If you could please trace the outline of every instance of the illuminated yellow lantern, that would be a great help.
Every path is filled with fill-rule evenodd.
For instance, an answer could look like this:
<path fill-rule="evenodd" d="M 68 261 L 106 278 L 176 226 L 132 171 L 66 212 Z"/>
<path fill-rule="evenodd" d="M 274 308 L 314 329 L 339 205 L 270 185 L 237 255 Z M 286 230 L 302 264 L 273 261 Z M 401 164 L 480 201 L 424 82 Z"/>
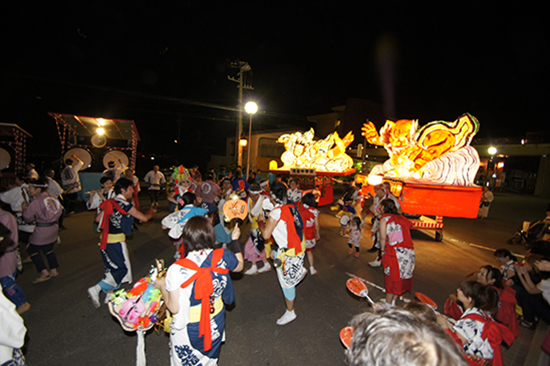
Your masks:
<path fill-rule="evenodd" d="M 273 160 L 271 160 L 269 164 L 269 170 L 277 170 L 278 168 L 278 166 L 277 161 Z"/>

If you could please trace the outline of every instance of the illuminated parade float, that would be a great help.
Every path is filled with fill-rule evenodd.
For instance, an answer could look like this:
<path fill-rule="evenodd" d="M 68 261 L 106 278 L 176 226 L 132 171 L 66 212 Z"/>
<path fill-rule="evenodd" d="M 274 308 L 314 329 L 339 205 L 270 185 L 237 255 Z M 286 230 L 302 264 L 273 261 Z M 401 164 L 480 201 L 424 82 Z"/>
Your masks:
<path fill-rule="evenodd" d="M 384 147 L 389 155 L 389 159 L 382 164 L 374 167 L 368 175 L 358 175 L 357 180 L 364 184 L 364 190 L 372 190 L 373 186 L 385 182 L 390 182 L 392 192 L 400 201 L 404 213 L 415 215 L 423 215 L 419 220 L 415 220 L 414 228 L 436 230 L 436 240 L 442 240 L 443 216 L 452 217 L 473 218 L 477 217 L 482 188 L 473 184 L 480 162 L 478 153 L 470 144 L 474 136 L 479 131 L 479 122 L 471 115 L 466 113 L 453 122 L 441 121 L 433 121 L 420 128 L 417 120 L 409 120 L 387 121 L 378 134 L 372 122 L 364 124 L 362 134 L 370 144 Z M 425 216 L 436 216 L 434 220 Z"/>
<path fill-rule="evenodd" d="M 337 132 L 332 133 L 322 140 L 314 140 L 315 130 L 311 129 L 305 133 L 297 132 L 280 136 L 277 142 L 284 144 L 285 152 L 281 155 L 282 167 L 278 169 L 276 161 L 270 161 L 269 171 L 275 173 L 288 173 L 293 176 L 298 176 L 302 181 L 302 187 L 307 190 L 316 188 L 320 191 L 319 207 L 333 203 L 333 197 L 332 176 L 346 176 L 352 174 L 356 171 L 353 167 L 353 159 L 346 152 L 347 147 L 353 142 L 354 136 L 350 131 L 344 138 L 340 138 Z"/>

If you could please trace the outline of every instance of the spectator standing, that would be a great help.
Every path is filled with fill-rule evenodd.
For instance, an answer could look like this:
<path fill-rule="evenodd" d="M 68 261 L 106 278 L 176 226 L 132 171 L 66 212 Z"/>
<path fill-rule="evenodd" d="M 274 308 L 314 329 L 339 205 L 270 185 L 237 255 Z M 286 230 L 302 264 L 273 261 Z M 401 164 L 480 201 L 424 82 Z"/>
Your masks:
<path fill-rule="evenodd" d="M 155 165 L 152 170 L 148 172 L 144 178 L 144 182 L 149 183 L 149 192 L 152 206 L 158 206 L 159 195 L 161 186 L 167 182 L 163 173 L 159 171 L 159 166 Z"/>
<path fill-rule="evenodd" d="M 493 194 L 486 185 L 483 189 L 483 191 L 480 204 L 478 217 L 482 219 L 486 218 L 488 215 L 489 209 L 491 204 L 494 199 L 494 195 Z"/>
<path fill-rule="evenodd" d="M 65 201 L 65 207 L 69 214 L 73 214 L 78 193 L 81 189 L 80 179 L 78 173 L 78 171 L 83 167 L 83 161 L 78 158 L 74 153 L 71 158 L 65 160 L 66 167 L 63 170 L 61 174 L 63 192 Z"/>
<path fill-rule="evenodd" d="M 256 173 L 255 180 L 256 180 L 256 184 L 260 185 L 260 184 L 262 180 L 261 174 L 261 170 L 259 168 Z"/>

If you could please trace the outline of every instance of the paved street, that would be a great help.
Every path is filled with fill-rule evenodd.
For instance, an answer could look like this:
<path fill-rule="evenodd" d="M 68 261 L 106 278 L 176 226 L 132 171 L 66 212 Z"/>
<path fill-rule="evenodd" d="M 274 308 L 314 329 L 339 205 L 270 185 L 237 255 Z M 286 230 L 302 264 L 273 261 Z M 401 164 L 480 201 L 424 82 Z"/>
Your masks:
<path fill-rule="evenodd" d="M 219 364 L 223 366 L 244 365 L 344 365 L 344 351 L 337 334 L 352 317 L 368 307 L 367 302 L 350 294 L 345 287 L 348 271 L 383 286 L 383 270 L 371 268 L 366 264 L 375 257 L 365 251 L 371 246 L 370 238 L 363 238 L 361 255 L 358 259 L 348 254 L 347 239 L 338 236 L 339 223 L 326 206 L 320 217 L 322 238 L 314 252 L 318 275 L 306 277 L 297 289 L 296 312 L 298 317 L 294 322 L 282 327 L 274 323 L 284 313 L 284 301 L 274 271 L 254 276 L 233 275 L 236 298 L 234 306 L 227 307 L 226 342 L 222 349 Z M 62 245 L 56 248 L 60 264 L 60 277 L 33 286 L 32 281 L 37 275 L 32 264 L 27 264 L 18 280 L 33 308 L 23 315 L 28 329 L 28 339 L 25 351 L 30 365 L 131 365 L 135 363 L 136 337 L 134 333 L 124 333 L 117 321 L 109 314 L 106 305 L 96 311 L 87 297 L 86 289 L 102 278 L 102 262 L 98 246 L 98 235 L 92 232 L 93 212 L 82 212 L 66 219 L 65 224 L 69 229 L 61 233 Z M 499 264 L 490 251 L 471 246 L 475 244 L 491 248 L 508 247 L 521 254 L 524 248 L 506 246 L 505 240 L 512 236 L 523 220 L 535 220 L 543 217 L 548 201 L 534 197 L 497 193 L 487 220 L 445 219 L 444 242 L 435 242 L 431 233 L 413 231 L 417 260 L 413 289 L 432 297 L 441 308 L 447 296 L 454 291 L 465 276 L 485 264 Z M 160 209 L 152 222 L 140 225 L 138 230 L 128 241 L 135 280 L 147 274 L 155 258 L 163 258 L 170 264 L 174 250 L 170 240 L 160 227 L 160 220 L 167 214 L 166 205 Z M 168 365 L 168 334 L 150 331 L 146 338 L 147 361 L 149 365 Z M 524 363 L 506 356 L 516 352 L 514 347 L 505 352 L 506 365 L 519 365 Z M 373 288 L 370 293 L 375 300 L 384 294 Z M 522 330 L 520 337 L 529 338 L 532 331 Z M 148 203 L 143 196 L 142 205 Z"/>

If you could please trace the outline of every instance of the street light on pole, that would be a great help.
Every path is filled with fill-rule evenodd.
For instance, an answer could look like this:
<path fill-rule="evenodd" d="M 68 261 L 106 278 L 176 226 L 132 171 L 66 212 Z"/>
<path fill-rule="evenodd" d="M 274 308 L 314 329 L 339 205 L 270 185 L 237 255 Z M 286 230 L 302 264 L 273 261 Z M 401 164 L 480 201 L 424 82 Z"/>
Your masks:
<path fill-rule="evenodd" d="M 252 144 L 251 143 L 251 135 L 252 117 L 258 110 L 258 105 L 254 102 L 250 101 L 245 104 L 245 110 L 249 115 L 250 116 L 249 123 L 249 134 L 248 139 L 247 158 L 246 179 L 248 181 L 250 169 L 250 152 Z"/>

